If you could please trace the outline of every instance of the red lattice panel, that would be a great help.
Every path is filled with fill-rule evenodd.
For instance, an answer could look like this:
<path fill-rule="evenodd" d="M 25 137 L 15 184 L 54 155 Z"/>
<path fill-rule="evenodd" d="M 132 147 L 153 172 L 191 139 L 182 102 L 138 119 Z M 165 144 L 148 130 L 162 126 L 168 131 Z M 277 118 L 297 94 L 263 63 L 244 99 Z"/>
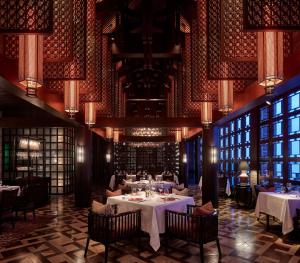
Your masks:
<path fill-rule="evenodd" d="M 0 0 L 0 32 L 9 33 L 52 33 L 52 26 L 53 0 Z"/>
<path fill-rule="evenodd" d="M 300 0 L 244 0 L 244 30 L 266 30 L 270 29 L 283 30 L 300 30 Z"/>
<path fill-rule="evenodd" d="M 86 40 L 86 0 L 73 0 L 73 26 L 70 30 L 73 28 L 72 51 L 73 55 L 71 60 L 60 62 L 44 63 L 44 79 L 48 80 L 71 79 L 85 79 L 85 62 Z"/>
<path fill-rule="evenodd" d="M 19 45 L 19 37 L 16 35 L 7 35 L 5 36 L 4 37 L 4 55 L 9 59 L 15 60 L 18 59 Z"/>
<path fill-rule="evenodd" d="M 256 33 L 249 33 L 243 32 L 243 18 L 241 14 L 243 13 L 243 0 L 222 0 L 221 13 L 222 24 L 221 33 L 221 57 L 222 61 L 256 61 L 257 57 L 257 50 Z"/>
<path fill-rule="evenodd" d="M 240 79 L 257 79 L 257 62 L 239 61 L 222 61 L 221 54 L 221 47 L 222 49 L 221 40 L 221 0 L 211 0 L 207 1 L 208 17 L 208 30 L 207 34 L 208 40 L 208 69 L 207 67 L 208 75 L 208 79 Z M 242 16 L 242 13 L 238 15 Z"/>
<path fill-rule="evenodd" d="M 53 13 L 54 17 L 53 18 L 54 22 L 53 29 L 53 33 L 50 35 L 44 38 L 44 58 L 45 62 L 61 62 L 72 59 L 73 29 L 73 0 L 54 0 L 53 7 Z"/>

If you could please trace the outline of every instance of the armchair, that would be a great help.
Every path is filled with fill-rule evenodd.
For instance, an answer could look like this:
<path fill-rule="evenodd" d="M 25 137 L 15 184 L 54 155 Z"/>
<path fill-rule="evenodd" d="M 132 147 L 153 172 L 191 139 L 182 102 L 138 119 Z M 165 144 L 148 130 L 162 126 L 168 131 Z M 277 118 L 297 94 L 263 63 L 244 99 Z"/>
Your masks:
<path fill-rule="evenodd" d="M 212 214 L 206 215 L 193 215 L 193 210 L 196 206 L 187 205 L 187 213 L 181 213 L 173 211 L 167 210 L 165 215 L 166 237 L 166 249 L 168 246 L 168 242 L 169 238 L 176 238 L 192 242 L 199 244 L 200 248 L 200 256 L 201 262 L 204 262 L 204 244 L 212 241 L 216 241 L 218 249 L 219 256 L 221 259 L 221 250 L 218 235 L 218 213 L 216 209 Z"/>
<path fill-rule="evenodd" d="M 113 215 L 98 214 L 94 213 L 90 210 L 88 217 L 88 236 L 85 250 L 84 257 L 86 257 L 88 249 L 90 239 L 94 240 L 94 241 L 103 243 L 105 247 L 105 263 L 107 262 L 109 245 L 116 242 L 121 240 L 125 240 L 136 237 L 140 239 L 141 234 L 141 210 L 132 211 Z M 138 242 L 140 245 L 140 240 L 138 240 Z"/>

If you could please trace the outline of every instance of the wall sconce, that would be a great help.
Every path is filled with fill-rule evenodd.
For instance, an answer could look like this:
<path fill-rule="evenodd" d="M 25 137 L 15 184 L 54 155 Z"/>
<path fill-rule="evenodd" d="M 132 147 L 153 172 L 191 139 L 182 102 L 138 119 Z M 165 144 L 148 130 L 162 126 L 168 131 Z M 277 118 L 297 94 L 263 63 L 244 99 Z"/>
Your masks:
<path fill-rule="evenodd" d="M 218 152 L 216 147 L 212 146 L 210 150 L 211 163 L 214 164 L 216 164 L 218 160 Z"/>
<path fill-rule="evenodd" d="M 111 154 L 109 153 L 108 152 L 105 156 L 107 164 L 108 163 L 112 162 L 111 161 Z"/>
<path fill-rule="evenodd" d="M 183 155 L 182 161 L 183 163 L 187 163 L 187 154 L 185 152 Z"/>
<path fill-rule="evenodd" d="M 77 146 L 77 162 L 80 163 L 84 163 L 84 147 L 82 146 Z"/>

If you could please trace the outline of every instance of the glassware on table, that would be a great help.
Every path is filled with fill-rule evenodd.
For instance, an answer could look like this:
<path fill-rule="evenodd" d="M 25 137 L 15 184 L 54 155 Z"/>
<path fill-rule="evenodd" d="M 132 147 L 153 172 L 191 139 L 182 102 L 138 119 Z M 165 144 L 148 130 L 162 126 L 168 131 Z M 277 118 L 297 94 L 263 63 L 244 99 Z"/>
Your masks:
<path fill-rule="evenodd" d="M 137 189 L 139 193 L 142 191 L 142 184 L 140 183 L 137 184 Z"/>
<path fill-rule="evenodd" d="M 167 188 L 165 188 L 163 189 L 164 195 L 168 196 L 169 194 L 169 189 Z"/>
<path fill-rule="evenodd" d="M 161 184 L 158 185 L 158 190 L 161 195 L 163 192 L 163 185 Z"/>
<path fill-rule="evenodd" d="M 131 191 L 132 195 L 136 195 L 137 191 L 138 190 L 134 187 L 132 187 Z"/>

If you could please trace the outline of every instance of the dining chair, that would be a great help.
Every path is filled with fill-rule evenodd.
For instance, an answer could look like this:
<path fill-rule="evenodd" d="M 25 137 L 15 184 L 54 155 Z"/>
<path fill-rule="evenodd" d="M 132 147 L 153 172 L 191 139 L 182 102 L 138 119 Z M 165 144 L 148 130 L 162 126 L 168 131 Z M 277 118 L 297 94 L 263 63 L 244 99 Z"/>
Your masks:
<path fill-rule="evenodd" d="M 33 216 L 33 219 L 35 219 L 35 213 L 34 194 L 34 189 L 28 185 L 26 185 L 22 188 L 22 192 L 21 195 L 16 198 L 16 203 L 15 201 L 14 209 L 16 217 L 18 217 L 18 212 L 23 212 L 24 221 L 28 220 L 27 219 L 27 212 L 32 212 Z"/>
<path fill-rule="evenodd" d="M 200 206 L 193 205 L 195 206 L 187 205 L 187 213 L 183 213 L 167 210 L 165 214 L 165 225 L 166 229 L 165 234 L 165 240 L 166 250 L 167 250 L 170 238 L 174 238 L 183 240 L 199 244 L 200 248 L 200 258 L 201 262 L 204 262 L 204 244 L 209 242 L 216 241 L 217 246 L 220 259 L 222 255 L 221 252 L 220 244 L 218 236 L 218 211 L 214 209 L 213 213 L 206 215 L 193 215 L 193 209 Z"/>
<path fill-rule="evenodd" d="M 2 226 L 2 222 L 3 224 L 5 218 L 9 218 L 11 222 L 13 228 L 15 228 L 14 216 L 13 211 L 15 203 L 19 189 L 15 189 L 13 190 L 4 190 L 1 192 L 0 209 L 0 226 Z"/>
<path fill-rule="evenodd" d="M 138 244 L 140 244 L 141 230 L 141 210 L 137 210 L 113 215 L 97 214 L 89 210 L 88 219 L 88 236 L 85 249 L 84 257 L 86 257 L 89 245 L 90 239 L 100 243 L 104 244 L 105 248 L 105 263 L 107 262 L 108 257 L 109 245 L 118 241 L 123 240 L 128 240 L 135 237 L 138 238 Z"/>

